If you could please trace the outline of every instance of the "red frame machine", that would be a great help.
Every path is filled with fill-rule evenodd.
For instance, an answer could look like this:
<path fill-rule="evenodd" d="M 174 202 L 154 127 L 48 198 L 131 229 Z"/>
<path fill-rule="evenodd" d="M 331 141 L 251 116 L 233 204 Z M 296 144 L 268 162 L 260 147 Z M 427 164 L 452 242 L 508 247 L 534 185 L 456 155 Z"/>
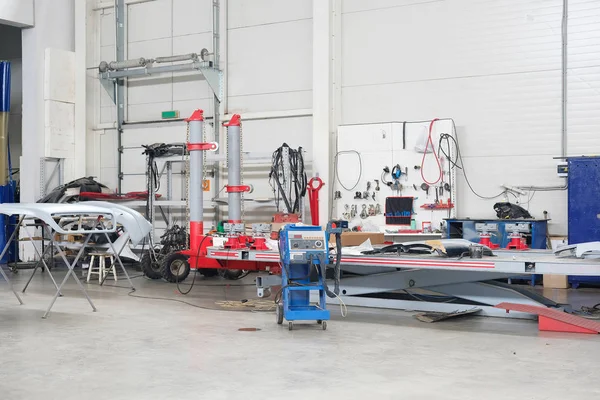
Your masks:
<path fill-rule="evenodd" d="M 235 270 L 268 271 L 279 274 L 281 269 L 279 260 L 267 262 L 248 260 L 226 260 L 207 257 L 207 248 L 213 246 L 213 236 L 204 234 L 203 213 L 203 190 L 202 183 L 204 179 L 204 151 L 214 151 L 218 150 L 218 143 L 203 142 L 204 124 L 203 110 L 197 109 L 187 120 L 190 134 L 187 146 L 190 156 L 189 186 L 190 230 L 190 248 L 179 253 L 188 256 L 189 269 L 224 269 Z M 242 193 L 250 191 L 250 187 L 241 184 L 241 149 L 240 140 L 241 118 L 236 113 L 229 122 L 223 124 L 227 129 L 228 152 L 227 156 L 228 166 L 228 184 L 226 188 L 229 202 L 229 225 L 239 228 L 237 233 L 232 229 L 228 235 L 228 239 L 225 245 L 224 254 L 230 249 L 266 250 L 265 238 L 261 236 L 246 236 L 241 214 Z"/>

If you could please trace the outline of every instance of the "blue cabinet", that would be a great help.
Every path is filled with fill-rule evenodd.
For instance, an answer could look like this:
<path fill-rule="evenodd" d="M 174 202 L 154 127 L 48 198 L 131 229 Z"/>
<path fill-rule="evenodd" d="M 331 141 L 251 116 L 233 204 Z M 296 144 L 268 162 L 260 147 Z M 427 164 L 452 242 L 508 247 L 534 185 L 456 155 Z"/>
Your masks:
<path fill-rule="evenodd" d="M 600 157 L 569 157 L 568 160 L 568 240 L 569 244 L 573 244 L 596 241 L 600 241 Z M 575 288 L 580 283 L 596 283 L 600 282 L 600 277 L 569 276 L 569 281 Z"/>

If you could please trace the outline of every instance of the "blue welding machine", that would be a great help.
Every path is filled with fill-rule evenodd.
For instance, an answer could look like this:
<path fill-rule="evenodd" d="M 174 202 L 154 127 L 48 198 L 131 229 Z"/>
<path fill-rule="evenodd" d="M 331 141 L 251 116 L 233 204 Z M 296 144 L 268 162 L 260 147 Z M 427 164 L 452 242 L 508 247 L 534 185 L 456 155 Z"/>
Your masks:
<path fill-rule="evenodd" d="M 282 324 L 284 319 L 289 322 L 289 330 L 293 329 L 294 321 L 316 321 L 321 324 L 324 331 L 327 326 L 326 321 L 330 319 L 330 312 L 326 308 L 326 296 L 334 297 L 338 295 L 339 289 L 339 263 L 341 255 L 341 243 L 339 239 L 342 227 L 339 223 L 330 222 L 326 231 L 318 226 L 306 226 L 286 225 L 280 232 L 279 246 L 282 263 L 282 280 L 281 299 L 276 310 L 278 324 Z M 331 233 L 336 235 L 338 250 L 335 267 L 335 281 L 336 287 L 332 293 L 327 287 L 325 270 L 330 262 L 328 240 Z M 319 299 L 316 305 L 310 305 L 310 291 L 318 291 Z M 347 227 L 347 222 L 343 225 Z"/>

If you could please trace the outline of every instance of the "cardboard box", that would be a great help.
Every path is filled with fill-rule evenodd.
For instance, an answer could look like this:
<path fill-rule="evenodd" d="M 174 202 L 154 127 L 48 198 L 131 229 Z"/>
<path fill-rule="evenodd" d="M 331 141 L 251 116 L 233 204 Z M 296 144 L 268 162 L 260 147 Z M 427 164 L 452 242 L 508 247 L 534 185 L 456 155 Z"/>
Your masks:
<path fill-rule="evenodd" d="M 564 275 L 543 274 L 543 288 L 563 289 L 567 289 L 569 287 L 568 280 L 568 276 Z"/>
<path fill-rule="evenodd" d="M 384 233 L 374 232 L 343 232 L 341 237 L 342 245 L 343 247 L 354 246 L 358 246 L 368 239 L 370 239 L 372 245 L 380 245 L 385 242 L 384 237 Z M 333 234 L 330 238 L 330 243 L 332 243 L 336 240 Z"/>
<path fill-rule="evenodd" d="M 289 224 L 294 224 L 292 223 L 271 223 L 271 239 L 276 240 L 278 240 L 279 236 L 279 232 L 282 227 Z"/>

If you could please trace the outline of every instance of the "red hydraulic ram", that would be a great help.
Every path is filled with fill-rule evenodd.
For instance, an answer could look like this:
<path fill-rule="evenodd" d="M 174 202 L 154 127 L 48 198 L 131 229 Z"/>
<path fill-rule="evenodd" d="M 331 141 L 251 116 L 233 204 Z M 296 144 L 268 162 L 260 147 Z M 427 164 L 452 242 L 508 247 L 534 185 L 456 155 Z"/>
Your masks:
<path fill-rule="evenodd" d="M 189 257 L 188 261 L 191 269 L 203 268 L 208 269 L 268 270 L 278 272 L 280 267 L 278 262 L 265 262 L 230 260 L 219 260 L 207 257 L 207 248 L 213 246 L 213 237 L 204 234 L 203 215 L 203 175 L 204 151 L 215 151 L 219 148 L 216 142 L 203 142 L 204 122 L 203 111 L 198 109 L 186 120 L 189 126 L 189 140 L 187 147 L 190 154 L 189 187 L 189 201 L 190 223 L 189 229 L 190 239 L 190 248 L 180 253 Z M 224 126 L 235 126 L 237 129 L 227 136 L 230 147 L 229 161 L 233 157 L 237 162 L 229 163 L 241 167 L 241 151 L 230 152 L 232 141 L 238 140 L 238 145 L 233 147 L 240 150 L 239 142 L 241 139 L 239 134 L 240 116 L 235 114 L 230 123 Z M 240 187 L 239 174 L 234 174 L 237 181 L 227 187 L 229 194 L 236 193 L 236 189 Z M 233 209 L 233 215 L 237 216 L 242 214 Z M 240 204 L 239 202 L 234 201 L 234 207 Z M 249 238 L 249 243 L 252 243 L 252 238 Z"/>

